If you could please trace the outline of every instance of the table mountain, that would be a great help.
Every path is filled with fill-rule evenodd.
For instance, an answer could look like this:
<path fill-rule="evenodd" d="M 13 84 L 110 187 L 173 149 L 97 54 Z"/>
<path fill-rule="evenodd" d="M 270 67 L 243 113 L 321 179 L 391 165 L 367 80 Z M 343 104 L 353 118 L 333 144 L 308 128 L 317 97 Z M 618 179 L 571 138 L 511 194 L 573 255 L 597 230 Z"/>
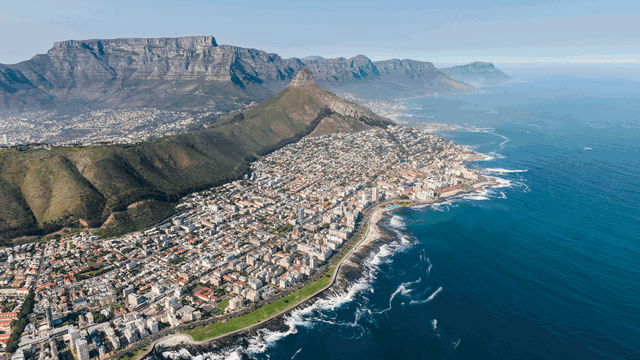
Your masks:
<path fill-rule="evenodd" d="M 262 101 L 282 90 L 302 68 L 307 67 L 321 87 L 332 90 L 347 90 L 359 92 L 365 95 L 379 93 L 388 98 L 422 95 L 432 92 L 467 91 L 471 86 L 448 78 L 430 63 L 410 60 L 374 62 L 362 55 L 351 58 L 325 59 L 318 57 L 284 59 L 277 55 L 258 50 L 218 44 L 212 36 L 191 36 L 193 37 L 134 39 L 74 40 L 58 42 L 46 53 L 13 65 L 0 65 L 0 109 L 56 109 L 62 111 L 84 111 L 88 109 L 145 107 L 195 110 L 202 109 L 231 110 L 241 108 L 252 101 Z"/>

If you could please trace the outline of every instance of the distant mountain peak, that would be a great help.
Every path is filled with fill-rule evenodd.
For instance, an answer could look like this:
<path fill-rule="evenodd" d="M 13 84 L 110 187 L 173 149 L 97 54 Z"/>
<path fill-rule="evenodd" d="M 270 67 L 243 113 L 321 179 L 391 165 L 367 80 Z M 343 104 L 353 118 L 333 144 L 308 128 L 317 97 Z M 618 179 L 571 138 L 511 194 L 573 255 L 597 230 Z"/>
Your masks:
<path fill-rule="evenodd" d="M 439 69 L 442 72 L 448 76 L 461 81 L 470 80 L 476 80 L 490 83 L 504 81 L 512 78 L 495 67 L 493 63 L 477 61 L 468 64 Z"/>
<path fill-rule="evenodd" d="M 492 62 L 488 62 L 476 61 L 466 65 L 467 66 L 477 68 L 495 68 L 494 64 Z"/>
<path fill-rule="evenodd" d="M 289 87 L 313 87 L 318 86 L 313 78 L 312 74 L 306 67 L 300 70 L 296 76 L 289 85 Z"/>
<path fill-rule="evenodd" d="M 312 56 L 308 56 L 301 59 L 303 61 L 314 61 L 325 60 L 325 58 L 321 56 L 314 55 Z"/>

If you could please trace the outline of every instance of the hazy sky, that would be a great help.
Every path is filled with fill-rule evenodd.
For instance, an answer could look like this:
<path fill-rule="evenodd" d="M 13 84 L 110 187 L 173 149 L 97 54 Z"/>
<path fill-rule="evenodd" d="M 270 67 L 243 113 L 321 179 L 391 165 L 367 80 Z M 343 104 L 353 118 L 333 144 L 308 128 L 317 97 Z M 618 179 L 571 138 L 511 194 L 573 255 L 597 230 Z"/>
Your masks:
<path fill-rule="evenodd" d="M 131 37 L 169 37 L 193 35 L 213 35 L 219 43 L 254 48 L 276 53 L 284 57 L 316 55 L 331 57 L 365 54 L 374 60 L 393 58 L 410 58 L 437 62 L 487 60 L 580 59 L 640 59 L 640 1 L 568 1 L 540 0 L 508 1 L 501 0 L 395 1 L 316 1 L 312 0 L 280 1 L 260 0 L 256 1 L 150 0 L 81 1 L 77 0 L 14 1 L 6 0 L 0 7 L 0 63 L 15 63 L 47 51 L 56 40 Z"/>

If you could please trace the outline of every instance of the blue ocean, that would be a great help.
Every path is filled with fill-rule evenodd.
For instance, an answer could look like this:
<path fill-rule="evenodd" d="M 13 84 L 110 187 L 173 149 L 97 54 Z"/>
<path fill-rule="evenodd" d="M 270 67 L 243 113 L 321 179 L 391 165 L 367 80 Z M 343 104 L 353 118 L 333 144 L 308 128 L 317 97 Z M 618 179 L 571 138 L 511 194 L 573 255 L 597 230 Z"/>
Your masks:
<path fill-rule="evenodd" d="M 640 78 L 598 74 L 510 73 L 517 79 L 497 85 L 486 86 L 476 93 L 405 100 L 409 112 L 404 121 L 449 123 L 461 126 L 459 130 L 445 131 L 438 134 L 490 156 L 490 160 L 469 164 L 500 180 L 500 186 L 479 193 L 463 195 L 438 205 L 399 209 L 385 220 L 385 226 L 399 237 L 370 256 L 365 277 L 344 293 L 334 294 L 287 316 L 288 332 L 278 333 L 265 331 L 246 348 L 238 350 L 260 359 L 640 359 Z M 211 356 L 234 357 L 239 351 Z"/>

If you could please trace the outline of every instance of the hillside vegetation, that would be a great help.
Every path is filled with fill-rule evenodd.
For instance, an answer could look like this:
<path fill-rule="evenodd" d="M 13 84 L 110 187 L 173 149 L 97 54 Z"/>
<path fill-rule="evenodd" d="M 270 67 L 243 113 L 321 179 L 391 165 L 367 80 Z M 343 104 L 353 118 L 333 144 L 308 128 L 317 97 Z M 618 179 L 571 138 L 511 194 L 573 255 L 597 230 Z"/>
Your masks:
<path fill-rule="evenodd" d="M 300 87 L 290 86 L 272 98 L 250 109 L 214 123 L 206 129 L 169 137 L 135 145 L 76 148 L 56 148 L 25 151 L 13 150 L 0 152 L 0 219 L 0 239 L 6 241 L 22 235 L 43 235 L 68 227 L 100 228 L 103 235 L 114 235 L 152 225 L 172 214 L 176 203 L 185 194 L 234 180 L 246 173 L 251 160 L 310 134 L 314 136 L 340 131 L 344 132 L 357 131 L 376 126 L 384 126 L 386 122 L 362 106 L 347 102 L 320 88 L 312 81 Z"/>

